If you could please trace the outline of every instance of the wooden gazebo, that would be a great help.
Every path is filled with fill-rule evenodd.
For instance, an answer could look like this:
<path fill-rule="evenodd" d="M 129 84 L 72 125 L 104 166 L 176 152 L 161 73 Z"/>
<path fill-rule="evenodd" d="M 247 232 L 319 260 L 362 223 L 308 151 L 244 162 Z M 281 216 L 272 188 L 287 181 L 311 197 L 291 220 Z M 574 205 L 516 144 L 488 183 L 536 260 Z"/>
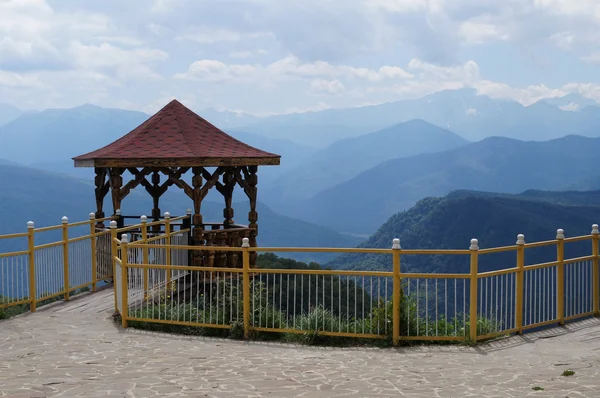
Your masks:
<path fill-rule="evenodd" d="M 160 218 L 159 198 L 173 185 L 180 187 L 193 202 L 192 230 L 192 245 L 216 244 L 229 246 L 238 245 L 241 233 L 249 237 L 251 246 L 256 246 L 258 214 L 256 210 L 257 198 L 257 168 L 261 165 L 280 165 L 280 156 L 254 148 L 228 135 L 174 99 L 158 112 L 129 133 L 105 147 L 73 158 L 75 167 L 95 167 L 95 195 L 97 207 L 96 218 L 104 218 L 103 204 L 105 196 L 111 191 L 114 212 L 121 207 L 121 201 L 140 183 L 153 198 L 152 218 Z M 223 224 L 205 225 L 201 213 L 201 203 L 213 186 L 223 195 L 225 203 Z M 244 190 L 249 199 L 250 209 L 248 216 L 249 225 L 234 225 L 232 202 L 233 191 L 236 184 Z M 181 177 L 191 169 L 192 175 L 192 187 Z M 122 176 L 126 170 L 132 175 L 132 179 L 124 185 Z M 167 177 L 161 185 L 161 174 Z M 217 168 L 211 173 L 207 168 Z M 146 180 L 149 175 L 152 181 Z"/>

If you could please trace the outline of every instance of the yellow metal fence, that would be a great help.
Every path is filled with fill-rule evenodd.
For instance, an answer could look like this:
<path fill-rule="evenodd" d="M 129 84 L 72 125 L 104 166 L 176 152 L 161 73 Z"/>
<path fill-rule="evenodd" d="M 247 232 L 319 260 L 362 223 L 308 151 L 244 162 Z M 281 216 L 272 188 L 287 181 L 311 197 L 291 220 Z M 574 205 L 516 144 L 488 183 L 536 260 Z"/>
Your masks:
<path fill-rule="evenodd" d="M 114 235 L 117 271 L 116 307 L 121 316 L 124 328 L 131 321 L 220 329 L 240 328 L 246 338 L 257 332 L 265 332 L 363 338 L 389 339 L 396 345 L 402 340 L 443 341 L 476 341 L 564 322 L 593 315 L 600 315 L 599 237 L 598 226 L 594 224 L 591 235 L 565 238 L 563 230 L 557 230 L 557 239 L 543 242 L 526 243 L 523 235 L 518 235 L 516 245 L 482 250 L 474 238 L 468 250 L 419 250 L 401 249 L 399 240 L 394 240 L 390 249 L 277 248 L 249 247 L 247 238 L 241 247 L 199 247 L 173 243 L 173 236 L 166 235 L 130 243 L 127 238 L 120 240 Z M 251 269 L 249 260 L 251 252 L 322 252 L 370 254 L 391 257 L 392 270 L 375 271 L 307 269 Z M 456 256 L 464 260 L 470 272 L 452 274 L 403 272 L 401 265 L 404 256 L 435 256 Z M 187 253 L 196 250 L 239 252 L 243 259 L 243 268 L 195 266 L 174 261 L 178 253 Z M 479 271 L 480 259 L 499 253 L 509 253 L 513 259 L 512 266 L 491 271 Z M 541 247 L 556 247 L 556 258 L 553 262 L 525 265 L 526 254 Z M 564 258 L 565 243 L 587 242 L 590 254 L 583 257 Z M 153 252 L 160 251 L 163 256 L 148 257 Z M 148 275 L 154 275 L 156 282 L 151 282 Z"/>
<path fill-rule="evenodd" d="M 113 255 L 110 249 L 110 231 L 96 229 L 96 223 L 110 220 L 110 218 L 96 219 L 91 213 L 89 220 L 72 223 L 64 216 L 60 225 L 36 228 L 33 222 L 27 222 L 27 232 L 0 236 L 0 240 L 13 240 L 16 247 L 21 246 L 23 250 L 0 254 L 0 309 L 21 305 L 28 305 L 31 311 L 35 311 L 39 304 L 60 299 L 69 300 L 69 295 L 86 288 L 95 291 L 99 283 L 113 276 L 112 261 Z M 51 242 L 36 245 L 36 240 Z"/>
<path fill-rule="evenodd" d="M 117 217 L 98 219 L 91 213 L 88 220 L 79 222 L 70 223 L 67 217 L 63 217 L 60 225 L 36 228 L 33 222 L 27 223 L 27 232 L 12 234 L 0 235 L 0 240 L 12 242 L 10 246 L 23 249 L 0 254 L 0 310 L 18 306 L 27 308 L 34 313 L 39 305 L 59 300 L 68 301 L 73 294 L 85 290 L 96 291 L 98 286 L 113 279 L 114 273 L 115 246 L 113 237 L 127 232 L 149 243 L 176 243 L 183 240 L 185 229 L 174 233 L 173 242 L 165 240 L 147 229 L 156 226 L 171 226 L 190 215 L 172 218 L 166 213 L 166 219 L 148 224 L 144 218 L 140 224 L 117 228 Z M 109 223 L 110 228 L 96 229 L 97 223 Z M 157 274 L 150 280 L 154 283 L 155 279 L 162 276 Z M 181 254 L 173 259 L 182 262 Z M 187 235 L 184 241 L 187 245 Z"/>

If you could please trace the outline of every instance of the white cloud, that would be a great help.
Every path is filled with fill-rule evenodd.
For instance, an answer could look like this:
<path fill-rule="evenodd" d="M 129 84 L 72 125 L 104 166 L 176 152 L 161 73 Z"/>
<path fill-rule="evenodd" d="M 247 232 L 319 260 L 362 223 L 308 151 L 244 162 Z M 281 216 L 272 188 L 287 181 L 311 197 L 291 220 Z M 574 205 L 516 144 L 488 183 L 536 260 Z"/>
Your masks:
<path fill-rule="evenodd" d="M 504 41 L 509 40 L 510 36 L 508 33 L 504 32 L 497 26 L 490 23 L 471 21 L 464 21 L 460 26 L 458 33 L 465 43 L 472 44 L 480 44 L 495 40 L 500 40 Z"/>
<path fill-rule="evenodd" d="M 251 58 L 268 54 L 268 51 L 264 49 L 260 49 L 256 50 L 236 51 L 230 53 L 228 57 L 235 58 L 241 58 L 239 59 L 247 58 Z"/>
<path fill-rule="evenodd" d="M 164 61 L 169 57 L 166 52 L 159 50 L 143 48 L 141 49 L 125 50 L 106 43 L 97 46 L 87 45 L 77 42 L 72 42 L 68 49 L 68 53 L 77 67 L 88 70 L 99 70 L 103 71 L 107 70 L 116 73 L 120 78 L 135 79 L 156 79 L 161 77 L 149 67 L 145 63 L 156 61 Z"/>
<path fill-rule="evenodd" d="M 513 98 L 526 105 L 538 99 L 574 92 L 592 98 L 600 98 L 598 83 L 590 71 L 600 60 L 600 0 L 232 0 L 222 1 L 198 0 L 105 0 L 98 2 L 71 0 L 0 0 L 0 91 L 17 105 L 35 102 L 71 105 L 93 99 L 107 105 L 120 104 L 129 108 L 150 109 L 163 99 L 175 96 L 206 107 L 221 104 L 229 108 L 250 110 L 254 113 L 310 109 L 315 106 L 348 106 L 417 97 L 445 89 L 471 87 L 496 98 Z M 504 54 L 511 71 L 496 61 L 482 62 L 480 56 Z M 542 53 L 547 58 L 546 69 L 536 66 L 531 60 Z M 569 71 L 565 71 L 563 62 L 553 62 L 562 56 L 569 56 Z M 328 95 L 326 104 L 315 105 L 315 95 Z"/>
<path fill-rule="evenodd" d="M 204 44 L 212 44 L 222 42 L 237 42 L 273 36 L 270 32 L 243 32 L 215 27 L 201 26 L 203 27 L 196 27 L 187 31 L 187 32 L 175 38 L 175 40 L 189 40 Z"/>
<path fill-rule="evenodd" d="M 581 57 L 582 60 L 587 63 L 600 63 L 600 52 L 597 52 L 584 56 Z"/>
<path fill-rule="evenodd" d="M 345 90 L 345 86 L 341 82 L 337 80 L 330 80 L 319 79 L 311 81 L 310 86 L 310 93 L 318 95 L 327 94 L 331 95 L 332 94 L 337 94 L 342 92 Z"/>
<path fill-rule="evenodd" d="M 303 63 L 296 57 L 288 56 L 284 58 L 267 65 L 235 64 L 228 64 L 215 60 L 200 60 L 192 63 L 186 72 L 174 75 L 177 78 L 182 79 L 212 81 L 229 81 L 237 79 L 247 81 L 248 78 L 265 80 L 297 78 L 302 79 L 311 79 L 321 77 L 352 79 L 364 80 L 374 82 L 378 82 L 386 80 L 409 79 L 413 77 L 412 74 L 396 66 L 383 66 L 378 69 L 358 68 L 345 65 L 335 65 L 322 61 Z"/>

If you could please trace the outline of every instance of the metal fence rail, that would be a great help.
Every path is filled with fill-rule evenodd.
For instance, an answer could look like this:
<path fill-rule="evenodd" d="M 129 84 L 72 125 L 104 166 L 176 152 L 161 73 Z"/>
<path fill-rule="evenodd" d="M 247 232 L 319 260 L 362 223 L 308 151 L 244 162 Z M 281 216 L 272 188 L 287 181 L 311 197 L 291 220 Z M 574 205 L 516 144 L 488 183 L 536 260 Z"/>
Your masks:
<path fill-rule="evenodd" d="M 592 315 L 600 315 L 599 236 L 598 226 L 594 224 L 591 235 L 565 239 L 563 230 L 557 230 L 557 240 L 525 244 L 525 236 L 519 235 L 515 246 L 480 250 L 476 239 L 472 240 L 469 250 L 403 250 L 395 239 L 391 249 L 262 248 L 250 247 L 246 238 L 241 248 L 205 247 L 201 250 L 240 252 L 244 268 L 219 268 L 176 264 L 175 250 L 187 252 L 199 249 L 193 246 L 175 246 L 172 239 L 163 240 L 158 244 L 143 240 L 132 243 L 122 241 L 122 248 L 129 253 L 155 248 L 171 254 L 162 265 L 147 262 L 131 264 L 129 255 L 123 266 L 130 278 L 126 286 L 131 292 L 143 290 L 144 294 L 133 296 L 123 291 L 123 300 L 129 301 L 121 313 L 123 326 L 127 327 L 128 321 L 150 322 L 224 329 L 241 328 L 247 337 L 253 332 L 306 334 L 347 337 L 389 339 L 396 345 L 402 340 L 449 341 L 456 340 L 476 341 Z M 249 259 L 252 252 L 363 252 L 392 257 L 393 271 L 362 271 L 307 269 L 251 269 Z M 401 272 L 401 256 L 449 255 L 469 258 L 470 273 L 446 274 Z M 478 265 L 480 257 L 495 253 L 512 253 L 515 259 L 512 267 L 481 272 Z M 554 262 L 525 265 L 525 251 L 546 246 L 556 246 L 557 256 Z M 591 242 L 591 255 L 587 257 L 564 259 L 564 243 Z M 184 275 L 154 289 L 144 285 L 144 275 L 151 272 Z"/>
<path fill-rule="evenodd" d="M 96 219 L 93 212 L 87 221 L 70 223 L 67 217 L 63 217 L 60 225 L 36 228 L 33 222 L 27 222 L 27 232 L 5 235 L 0 235 L 0 240 L 15 240 L 15 247 L 24 246 L 25 250 L 0 254 L 0 309 L 16 306 L 28 306 L 30 311 L 35 311 L 38 305 L 61 299 L 68 300 L 72 294 L 88 289 L 95 291 L 97 287 L 113 279 L 116 258 L 115 253 L 114 239 L 124 233 L 129 233 L 140 225 L 117 228 L 116 221 L 112 218 Z M 159 243 L 188 244 L 187 229 L 173 232 L 173 242 L 157 241 Z M 148 223 L 148 226 L 158 225 L 163 226 L 175 221 L 180 221 L 190 216 L 186 216 L 170 219 L 170 215 L 160 222 Z M 160 259 L 158 263 L 165 264 L 170 258 L 162 249 L 152 255 Z M 187 264 L 187 256 L 184 258 L 179 250 L 173 250 L 176 262 L 183 265 Z M 111 221 L 110 229 L 96 226 L 107 221 Z"/>

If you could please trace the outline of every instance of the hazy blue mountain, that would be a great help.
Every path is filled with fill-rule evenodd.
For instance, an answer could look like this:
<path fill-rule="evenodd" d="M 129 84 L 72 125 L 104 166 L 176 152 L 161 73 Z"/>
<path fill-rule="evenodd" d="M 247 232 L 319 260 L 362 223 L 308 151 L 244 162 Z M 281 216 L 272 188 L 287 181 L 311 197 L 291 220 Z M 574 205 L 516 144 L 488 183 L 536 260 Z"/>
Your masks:
<path fill-rule="evenodd" d="M 600 172 L 598 174 L 580 179 L 575 182 L 564 187 L 564 190 L 575 191 L 587 191 L 600 189 Z"/>
<path fill-rule="evenodd" d="M 71 158 L 106 145 L 129 132 L 149 117 L 146 113 L 116 109 L 110 109 L 89 105 L 84 105 L 79 107 L 68 109 L 55 109 L 34 113 L 23 114 L 12 122 L 0 128 L 0 138 L 3 144 L 0 148 L 0 157 L 37 168 L 71 176 L 91 180 L 93 173 L 92 168 L 74 168 Z M 281 166 L 263 167 L 260 174 L 261 184 L 268 184 L 286 171 L 303 164 L 305 159 L 315 151 L 313 148 L 282 139 L 273 139 L 245 132 L 229 132 L 232 136 L 255 147 L 282 155 Z M 205 115 L 201 115 L 214 124 L 220 126 Z"/>
<path fill-rule="evenodd" d="M 274 205 L 295 200 L 310 198 L 325 189 L 339 184 L 387 160 L 424 153 L 438 152 L 458 147 L 468 143 L 464 139 L 453 133 L 420 120 L 412 120 L 372 133 L 345 139 L 336 142 L 324 149 L 319 150 L 302 163 L 299 167 L 287 172 L 263 190 L 270 203 Z"/>
<path fill-rule="evenodd" d="M 304 167 L 316 150 L 315 148 L 296 143 L 290 140 L 285 139 L 269 138 L 255 134 L 238 131 L 231 131 L 227 130 L 226 132 L 235 138 L 247 144 L 263 150 L 281 155 L 280 165 L 260 167 L 260 182 L 261 186 L 267 185 L 272 183 L 285 173 L 299 167 Z"/>
<path fill-rule="evenodd" d="M 75 108 L 67 109 L 51 109 L 35 113 L 22 115 L 16 119 L 0 128 L 0 157 L 25 164 L 36 163 L 40 164 L 67 161 L 73 157 L 101 147 L 111 142 L 125 134 L 149 117 L 145 113 L 118 109 L 108 109 L 87 104 Z"/>
<path fill-rule="evenodd" d="M 589 138 L 577 136 L 568 136 L 563 138 L 542 142 L 525 142 L 512 139 L 495 137 L 440 153 L 424 154 L 387 161 L 339 185 L 321 192 L 311 199 L 291 204 L 286 210 L 287 214 L 331 227 L 339 231 L 358 233 L 371 233 L 394 213 L 407 209 L 424 197 L 445 195 L 453 190 L 462 189 L 517 193 L 532 189 L 550 190 L 561 189 L 579 180 L 597 175 L 597 160 L 600 149 L 600 138 Z"/>
<path fill-rule="evenodd" d="M 542 100 L 542 101 L 554 106 L 561 108 L 563 110 L 573 111 L 575 112 L 580 110 L 588 106 L 597 106 L 600 104 L 594 100 L 580 95 L 575 93 L 571 93 L 564 96 L 547 99 Z"/>
<path fill-rule="evenodd" d="M 0 225 L 0 234 L 22 232 L 26 231 L 26 222 L 32 220 L 39 226 L 57 225 L 65 214 L 71 220 L 78 221 L 87 219 L 89 213 L 95 211 L 94 187 L 92 181 L 81 180 L 23 166 L 0 165 L 0 184 L 7 189 L 0 190 L 0 210 L 3 215 Z M 263 246 L 313 246 L 354 247 L 361 240 L 313 224 L 277 214 L 259 202 L 259 244 Z M 138 216 L 151 213 L 152 201 L 145 191 L 137 187 L 123 202 L 123 214 Z M 182 215 L 193 203 L 180 191 L 174 189 L 166 194 L 160 205 L 162 212 L 168 211 L 174 215 Z M 202 208 L 205 221 L 222 221 L 223 203 L 204 201 Z M 234 204 L 236 215 L 235 220 L 242 224 L 247 224 L 248 200 Z M 305 261 L 322 261 L 333 257 L 328 255 L 297 253 L 282 256 L 296 258 Z M 0 240 L 0 251 L 17 250 L 25 244 L 24 240 L 17 242 L 9 240 Z M 37 242 L 42 243 L 52 239 L 51 232 L 38 235 Z M 108 216 L 113 211 L 110 196 L 105 199 L 105 211 Z"/>
<path fill-rule="evenodd" d="M 318 142 L 323 146 L 343 137 L 350 137 L 374 131 L 414 119 L 421 119 L 427 122 L 452 131 L 469 140 L 473 141 L 492 136 L 502 136 L 526 140 L 546 140 L 578 132 L 600 124 L 600 106 L 585 99 L 581 100 L 576 96 L 539 102 L 526 107 L 512 100 L 499 100 L 480 95 L 473 89 L 445 90 L 421 98 L 356 108 L 334 109 L 298 114 L 273 116 L 261 119 L 245 127 L 246 131 L 271 137 L 288 138 L 300 143 Z M 578 112 L 562 111 L 559 106 L 569 105 L 574 99 L 587 105 Z"/>
<path fill-rule="evenodd" d="M 244 126 L 260 120 L 260 118 L 246 113 L 227 111 L 218 111 L 212 108 L 208 108 L 195 112 L 215 125 L 224 130 Z"/>
<path fill-rule="evenodd" d="M 22 114 L 23 114 L 23 111 L 9 104 L 4 103 L 0 103 L 0 127 L 14 120 Z"/>
<path fill-rule="evenodd" d="M 281 115 L 282 121 L 279 120 L 279 116 L 275 116 L 259 120 L 251 124 L 236 128 L 228 129 L 233 132 L 238 131 L 245 131 L 271 138 L 286 139 L 294 142 L 298 144 L 320 148 L 326 147 L 336 141 L 342 139 L 349 137 L 353 137 L 380 129 L 395 123 L 382 125 L 381 123 L 370 124 L 363 126 L 350 123 L 342 124 L 304 122 L 300 119 L 309 113 L 286 115 Z"/>
<path fill-rule="evenodd" d="M 421 200 L 413 207 L 390 217 L 371 237 L 359 246 L 367 248 L 390 248 L 394 238 L 399 238 L 403 249 L 468 249 L 471 238 L 478 238 L 480 249 L 514 245 L 517 234 L 524 233 L 527 243 L 555 239 L 557 229 L 563 228 L 567 237 L 590 234 L 592 224 L 600 221 L 600 191 L 584 193 L 531 191 L 522 195 L 507 195 L 490 193 L 468 192 L 451 193 L 445 198 L 428 198 Z M 469 260 L 460 256 L 405 256 L 402 260 L 403 271 L 462 273 L 469 273 Z M 326 264 L 332 268 L 383 270 L 391 270 L 391 259 L 387 256 L 355 254 L 345 254 Z M 516 259 L 514 253 L 479 256 L 479 271 L 514 267 Z M 556 247 L 550 246 L 527 251 L 526 265 L 556 260 Z M 590 241 L 565 245 L 565 257 L 577 257 L 592 254 Z"/>

